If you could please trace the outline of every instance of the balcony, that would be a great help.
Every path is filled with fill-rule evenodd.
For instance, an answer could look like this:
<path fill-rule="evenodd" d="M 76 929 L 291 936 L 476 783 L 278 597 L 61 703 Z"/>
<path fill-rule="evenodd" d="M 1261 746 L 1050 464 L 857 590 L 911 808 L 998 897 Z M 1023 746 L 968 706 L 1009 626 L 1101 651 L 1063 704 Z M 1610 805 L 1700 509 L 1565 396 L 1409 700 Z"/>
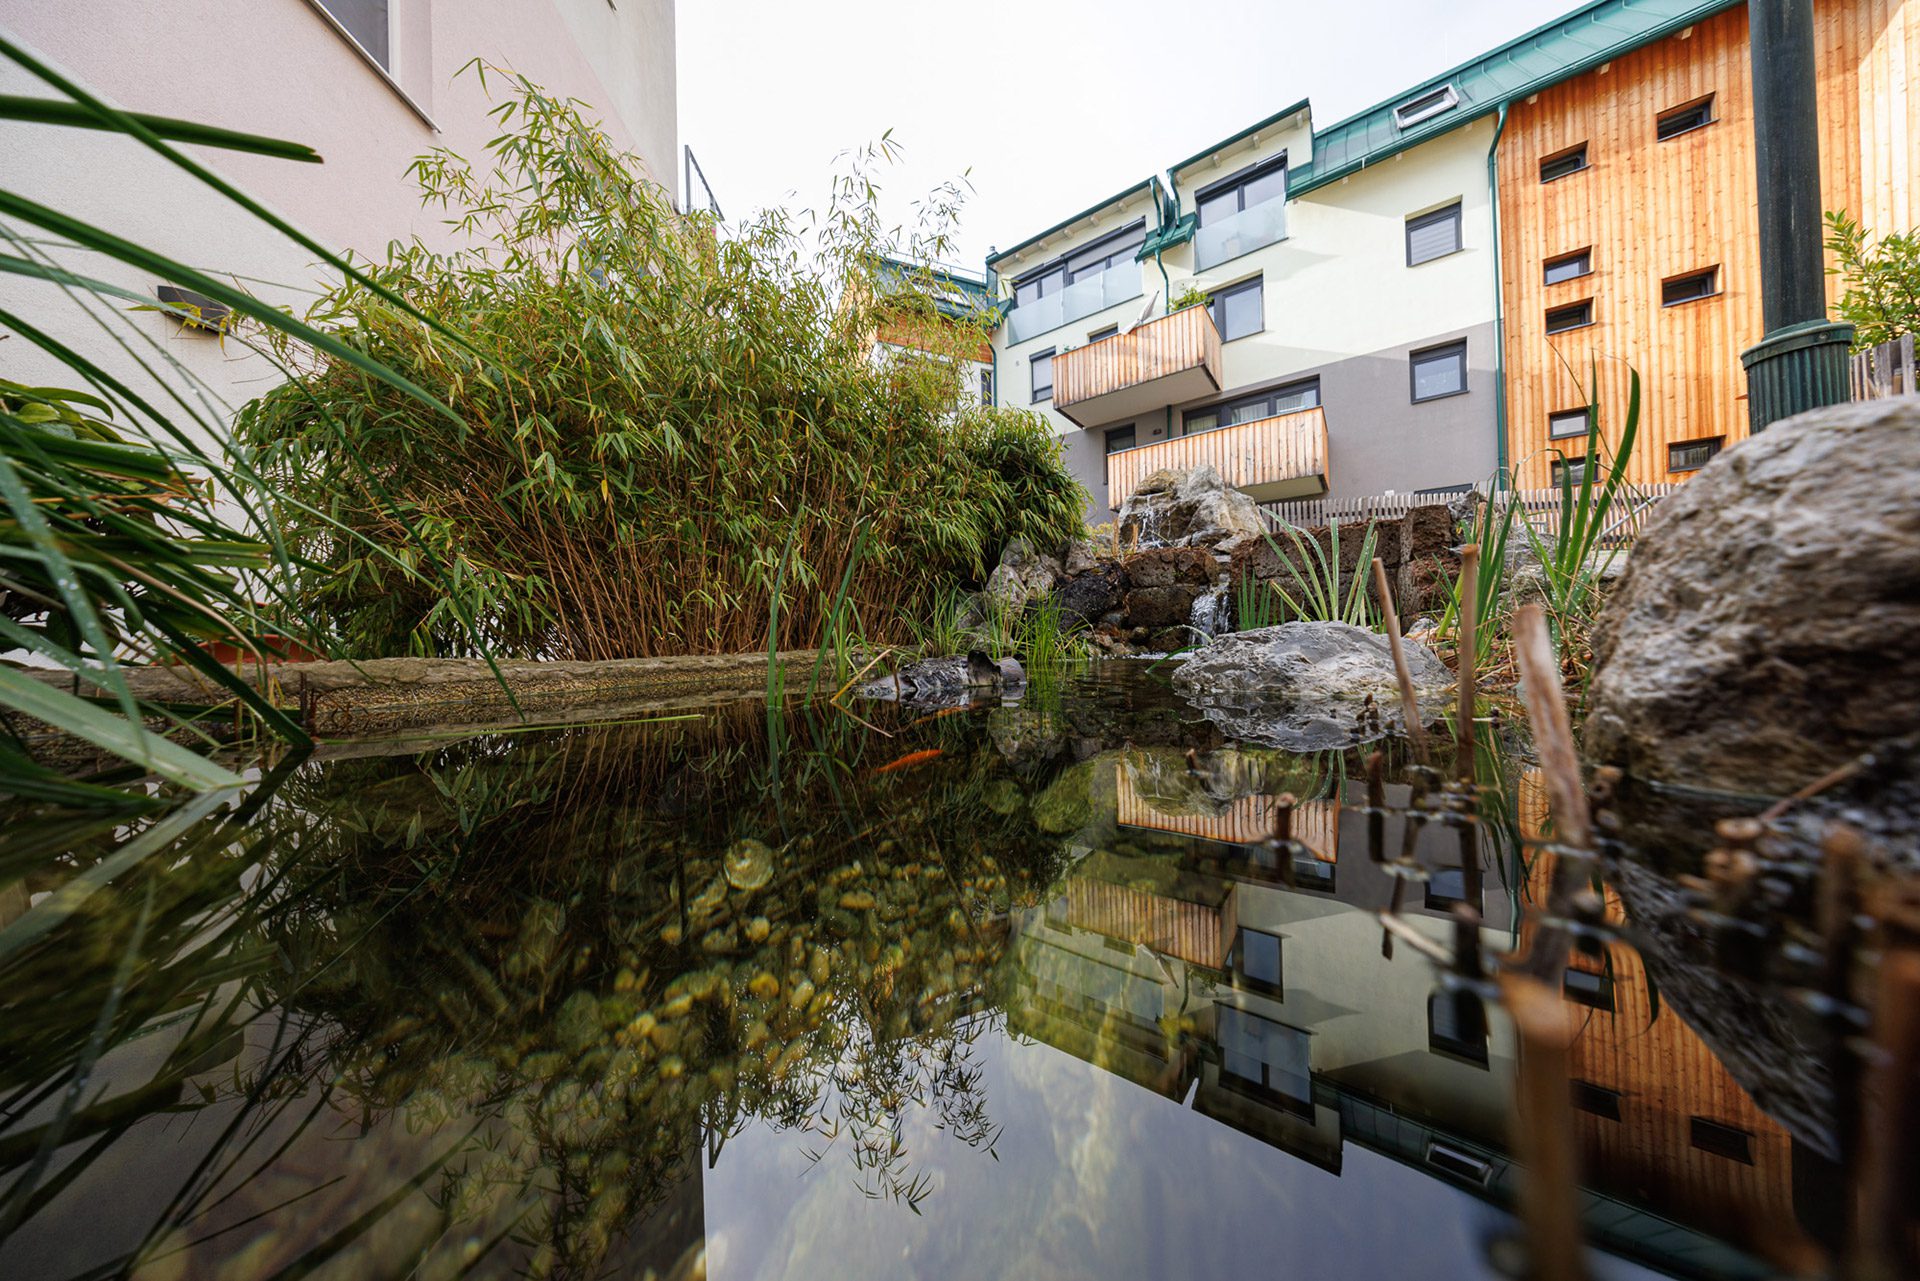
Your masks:
<path fill-rule="evenodd" d="M 1286 238 L 1286 200 L 1276 199 L 1251 207 L 1221 221 L 1200 227 L 1195 236 L 1195 268 L 1202 271 Z"/>
<path fill-rule="evenodd" d="M 1327 430 L 1323 408 L 1318 407 L 1225 427 L 1118 452 L 1107 456 L 1107 475 L 1111 508 L 1117 512 L 1142 481 L 1159 470 L 1213 464 L 1227 483 L 1260 502 L 1313 497 L 1326 493 L 1329 485 Z"/>
<path fill-rule="evenodd" d="M 1145 412 L 1211 394 L 1221 387 L 1220 338 L 1206 307 L 1193 306 L 1055 357 L 1053 408 L 1080 426 L 1090 427 L 1119 422 Z"/>
<path fill-rule="evenodd" d="M 1058 293 L 1018 306 L 1008 313 L 1005 324 L 1008 344 L 1017 344 L 1141 295 L 1141 274 L 1138 262 L 1127 261 L 1113 266 L 1097 275 L 1076 281 Z"/>

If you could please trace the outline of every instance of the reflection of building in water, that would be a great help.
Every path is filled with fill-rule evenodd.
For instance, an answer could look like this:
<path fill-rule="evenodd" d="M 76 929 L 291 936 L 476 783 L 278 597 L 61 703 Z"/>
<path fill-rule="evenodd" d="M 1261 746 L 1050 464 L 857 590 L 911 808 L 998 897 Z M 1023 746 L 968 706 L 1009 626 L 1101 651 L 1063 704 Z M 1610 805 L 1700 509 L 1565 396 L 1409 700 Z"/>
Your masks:
<path fill-rule="evenodd" d="M 705 1274 L 704 1154 L 694 1151 L 683 1159 L 681 1176 L 667 1195 L 647 1209 L 645 1216 L 627 1229 L 623 1246 L 611 1252 L 605 1274 L 638 1277 L 657 1277 L 664 1281 L 687 1281 Z"/>
<path fill-rule="evenodd" d="M 1387 952 L 1377 914 L 1395 900 L 1396 874 L 1369 856 L 1368 818 L 1357 785 L 1296 807 L 1294 828 L 1312 848 L 1281 861 L 1265 843 L 1232 839 L 1272 828 L 1273 795 L 1217 798 L 1211 808 L 1182 793 L 1174 804 L 1123 766 L 1115 806 L 1133 857 L 1090 852 L 1051 904 L 1015 917 L 1014 1028 L 1180 1100 L 1190 1096 L 1194 1110 L 1337 1174 L 1344 1144 L 1356 1142 L 1497 1202 L 1509 1201 L 1517 1176 L 1506 1155 L 1516 1049 L 1504 1017 L 1479 1018 L 1438 993 L 1433 965 L 1403 944 Z M 1568 1016 L 1592 1186 L 1584 1200 L 1589 1235 L 1604 1247 L 1674 1271 L 1757 1275 L 1757 1264 L 1712 1237 L 1790 1245 L 1754 1229 L 1763 1216 L 1792 1225 L 1791 1141 L 1759 1112 L 1677 1014 L 1656 1011 L 1638 955 L 1616 943 L 1596 968 L 1611 1011 L 1585 977 L 1571 979 Z M 1437 941 L 1451 941 L 1453 906 L 1468 894 L 1458 830 L 1430 824 L 1413 836 L 1414 859 L 1427 874 L 1399 885 L 1402 919 Z M 1517 908 L 1539 879 L 1493 849 L 1479 850 L 1483 948 L 1491 953 L 1521 940 Z M 1397 857 L 1408 837 L 1401 820 L 1387 817 L 1380 844 Z M 1606 1099 L 1620 1104 L 1620 1121 L 1605 1117 Z"/>

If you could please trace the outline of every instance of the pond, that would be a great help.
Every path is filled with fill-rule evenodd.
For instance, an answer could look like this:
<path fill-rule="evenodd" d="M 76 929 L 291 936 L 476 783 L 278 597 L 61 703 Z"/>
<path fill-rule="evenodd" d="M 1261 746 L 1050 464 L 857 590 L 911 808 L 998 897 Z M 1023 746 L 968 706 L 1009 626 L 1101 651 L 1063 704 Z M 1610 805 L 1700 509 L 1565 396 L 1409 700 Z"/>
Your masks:
<path fill-rule="evenodd" d="M 1494 1276 L 1521 1270 L 1515 1094 L 1527 1057 L 1492 983 L 1448 972 L 1447 948 L 1479 948 L 1492 961 L 1542 947 L 1541 908 L 1560 853 L 1542 840 L 1546 797 L 1513 722 L 1482 724 L 1472 804 L 1442 791 L 1397 741 L 1309 757 L 1237 746 L 1168 688 L 1165 666 L 1109 662 L 1011 702 L 955 709 L 738 703 L 679 719 L 334 748 L 263 772 L 249 791 L 148 820 L 11 823 L 0 852 L 0 1277 L 49 1279 L 454 1276 L 866 1277 Z M 1787 995 L 1708 971 L 1671 930 L 1684 851 L 1604 859 L 1557 985 L 1580 1221 L 1595 1275 L 1757 1276 L 1818 1266 L 1845 1216 L 1817 1024 Z"/>

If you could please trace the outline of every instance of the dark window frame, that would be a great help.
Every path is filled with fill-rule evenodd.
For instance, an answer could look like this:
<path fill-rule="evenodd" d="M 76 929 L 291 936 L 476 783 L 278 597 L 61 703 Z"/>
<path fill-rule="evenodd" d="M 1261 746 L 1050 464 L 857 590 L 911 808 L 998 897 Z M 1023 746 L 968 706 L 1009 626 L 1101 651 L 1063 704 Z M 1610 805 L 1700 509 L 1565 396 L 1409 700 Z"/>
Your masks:
<path fill-rule="evenodd" d="M 1542 158 L 1540 162 L 1540 183 L 1546 184 L 1587 170 L 1592 167 L 1588 158 L 1589 142 L 1584 141 L 1573 146 L 1566 148 Z M 1567 160 L 1576 160 L 1576 164 L 1564 165 Z"/>
<path fill-rule="evenodd" d="M 1562 487 L 1561 474 L 1578 468 L 1584 468 L 1587 462 L 1587 457 L 1583 455 L 1575 458 L 1559 458 L 1552 460 L 1550 468 L 1550 477 L 1551 487 L 1557 490 Z M 1570 484 L 1576 488 L 1583 484 L 1583 474 L 1573 474 Z"/>
<path fill-rule="evenodd" d="M 1669 442 L 1667 468 L 1669 472 L 1689 472 L 1699 470 L 1712 461 L 1725 447 L 1726 439 L 1723 434 L 1711 437 L 1698 438 Z M 1705 457 L 1696 463 L 1681 465 L 1675 462 L 1676 450 L 1710 446 Z"/>
<path fill-rule="evenodd" d="M 1100 273 L 1110 269 L 1116 256 L 1124 256 L 1129 248 L 1136 252 L 1146 239 L 1146 219 L 1142 217 L 1085 244 L 1069 249 L 1015 277 L 1009 282 L 1016 309 L 1020 304 L 1020 289 L 1057 274 L 1060 278 L 1057 290 L 1042 290 L 1036 296 L 1036 300 L 1061 292 L 1080 279 L 1097 273 L 1090 270 L 1083 264 L 1078 270 L 1070 268 L 1070 262 L 1104 246 L 1115 245 L 1104 257 Z M 1127 245 L 1116 244 L 1124 239 L 1130 239 L 1136 231 L 1140 237 Z"/>
<path fill-rule="evenodd" d="M 1545 333 L 1550 337 L 1594 326 L 1594 300 L 1589 298 L 1570 303 L 1562 304 L 1547 309 L 1544 316 Z"/>
<path fill-rule="evenodd" d="M 1119 325 L 1115 324 L 1106 326 L 1089 334 L 1087 338 L 1087 344 L 1090 345 L 1118 335 L 1119 331 Z"/>
<path fill-rule="evenodd" d="M 1570 1100 L 1574 1109 L 1611 1121 L 1618 1122 L 1622 1120 L 1621 1103 L 1625 1095 L 1620 1091 L 1578 1078 L 1572 1078 L 1570 1082 Z"/>
<path fill-rule="evenodd" d="M 1285 957 L 1284 937 L 1271 931 L 1239 925 L 1236 931 L 1231 953 L 1230 964 L 1233 988 L 1259 993 L 1284 1000 Z M 1244 949 L 1246 935 L 1251 933 L 1272 939 L 1275 945 L 1275 965 L 1279 976 L 1271 981 L 1248 974 L 1244 968 Z"/>
<path fill-rule="evenodd" d="M 1055 347 L 1031 353 L 1028 357 L 1030 380 L 1030 404 L 1038 404 L 1052 399 L 1054 387 L 1053 367 L 1052 363 L 1059 353 Z M 1033 365 L 1036 360 L 1043 357 L 1047 360 L 1048 380 L 1045 386 L 1045 394 L 1041 395 L 1041 388 L 1032 378 Z"/>
<path fill-rule="evenodd" d="M 1689 1117 L 1690 1147 L 1729 1160 L 1748 1165 L 1754 1165 L 1752 1146 L 1753 1134 L 1739 1127 L 1698 1115 Z"/>
<path fill-rule="evenodd" d="M 1194 435 L 1235 425 L 1224 421 L 1233 410 L 1264 401 L 1270 405 L 1282 397 L 1311 388 L 1315 404 L 1298 409 L 1265 414 L 1260 418 L 1246 421 L 1258 421 L 1288 413 L 1304 412 L 1322 405 L 1319 375 L 1303 378 L 1256 393 L 1197 407 L 1184 411 L 1181 423 L 1182 435 Z M 1196 432 L 1191 430 L 1188 425 L 1193 418 L 1214 415 L 1217 419 L 1215 426 Z"/>
<path fill-rule="evenodd" d="M 1278 1103 L 1287 1110 L 1308 1119 L 1313 1117 L 1311 1051 L 1312 1033 L 1239 1006 L 1220 1004 L 1217 1008 L 1256 1022 L 1279 1028 L 1294 1036 L 1306 1038 L 1308 1045 L 1308 1098 L 1299 1098 L 1273 1083 L 1272 1074 L 1273 1064 L 1265 1059 L 1260 1061 L 1260 1080 L 1238 1075 L 1223 1064 L 1218 1078 L 1223 1086 L 1243 1095 Z"/>
<path fill-rule="evenodd" d="M 1402 101 L 1392 109 L 1392 117 L 1397 129 L 1408 130 L 1458 108 L 1462 99 L 1454 83 L 1448 82 Z"/>
<path fill-rule="evenodd" d="M 1617 1008 L 1614 982 L 1611 974 L 1601 971 L 1589 970 L 1571 966 L 1564 971 L 1563 984 L 1563 994 L 1566 999 L 1588 1007 L 1614 1013 Z M 1575 975 L 1581 975 L 1583 982 L 1577 986 L 1573 981 Z M 1593 980 L 1593 986 L 1588 988 L 1583 980 Z"/>
<path fill-rule="evenodd" d="M 1662 307 L 1666 308 L 1686 305 L 1707 300 L 1721 296 L 1720 265 L 1715 265 L 1664 278 L 1661 282 Z M 1677 298 L 1670 296 L 1675 287 L 1688 285 L 1705 280 L 1707 287 L 1704 291 Z"/>
<path fill-rule="evenodd" d="M 1464 228 L 1463 201 L 1457 199 L 1448 205 L 1406 219 L 1404 235 L 1406 266 L 1410 268 L 1441 259 L 1464 251 Z M 1453 248 L 1415 260 L 1413 244 L 1415 232 L 1439 225 L 1444 222 L 1451 222 L 1454 229 Z"/>
<path fill-rule="evenodd" d="M 1489 1030 L 1484 1001 L 1475 1006 L 1473 994 L 1462 989 L 1444 988 L 1430 993 L 1426 1005 L 1429 1052 L 1486 1070 L 1490 1067 Z M 1441 1001 L 1460 1001 L 1464 1009 L 1477 1009 L 1478 1035 L 1471 1040 L 1439 1036 L 1436 1030 L 1434 1016 L 1435 1004 Z"/>
<path fill-rule="evenodd" d="M 1543 284 L 1548 287 L 1588 277 L 1593 274 L 1592 257 L 1592 246 L 1546 259 L 1542 264 Z M 1555 278 L 1553 274 L 1555 268 L 1572 263 L 1579 263 L 1582 270 Z"/>
<path fill-rule="evenodd" d="M 1699 130 L 1718 122 L 1718 118 L 1713 111 L 1716 94 L 1711 93 L 1656 114 L 1655 137 L 1657 142 L 1665 142 Z"/>
<path fill-rule="evenodd" d="M 1137 424 L 1127 424 L 1120 426 L 1106 429 L 1103 434 L 1104 454 L 1108 456 L 1138 447 Z M 1129 442 L 1125 446 L 1115 447 L 1114 441 L 1121 433 L 1125 433 Z"/>
<path fill-rule="evenodd" d="M 1589 406 L 1549 412 L 1547 423 L 1549 440 L 1585 439 L 1591 432 L 1591 412 Z M 1569 418 L 1578 416 L 1579 424 L 1577 431 L 1555 430 L 1555 420 Z"/>
<path fill-rule="evenodd" d="M 1423 905 L 1427 910 L 1450 915 L 1456 905 L 1467 904 L 1477 911 L 1484 907 L 1483 903 L 1473 901 L 1467 897 L 1467 881 L 1465 865 L 1430 869 L 1423 892 Z M 1457 874 L 1461 891 L 1459 895 L 1435 891 L 1435 881 L 1440 874 Z M 1484 884 L 1482 891 L 1484 897 Z"/>
<path fill-rule="evenodd" d="M 1207 305 L 1210 316 L 1223 343 L 1240 340 L 1264 332 L 1264 283 L 1262 274 L 1209 292 Z M 1259 324 L 1257 328 L 1236 335 L 1228 336 L 1224 322 L 1225 314 L 1224 301 L 1230 297 L 1254 291 L 1260 295 Z"/>
<path fill-rule="evenodd" d="M 1409 375 L 1410 403 L 1422 404 L 1467 394 L 1471 391 L 1467 340 L 1463 338 L 1409 352 Z M 1418 391 L 1418 371 L 1423 361 L 1433 361 L 1455 356 L 1459 359 L 1460 387 L 1456 390 L 1421 396 Z"/>
<path fill-rule="evenodd" d="M 1287 152 L 1283 151 L 1278 155 L 1252 164 L 1196 190 L 1193 197 L 1197 225 L 1206 226 L 1206 218 L 1203 206 L 1231 190 L 1236 194 L 1235 210 L 1229 217 L 1244 213 L 1248 207 L 1245 198 L 1246 188 L 1255 182 L 1277 171 L 1281 174 L 1281 193 L 1277 199 L 1283 203 L 1289 199 L 1287 178 L 1288 158 Z M 1269 199 L 1259 204 L 1274 203 Z"/>

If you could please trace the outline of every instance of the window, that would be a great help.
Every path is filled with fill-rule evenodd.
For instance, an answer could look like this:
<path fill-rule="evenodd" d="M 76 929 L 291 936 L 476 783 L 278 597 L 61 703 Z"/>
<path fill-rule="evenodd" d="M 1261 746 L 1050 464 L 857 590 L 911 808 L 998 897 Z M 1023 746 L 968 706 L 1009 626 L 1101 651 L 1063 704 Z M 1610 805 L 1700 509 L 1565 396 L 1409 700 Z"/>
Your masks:
<path fill-rule="evenodd" d="M 1598 1009 L 1610 1011 L 1615 1009 L 1612 979 L 1609 975 L 1570 967 L 1565 972 L 1563 989 L 1567 999 Z"/>
<path fill-rule="evenodd" d="M 1467 389 L 1466 342 L 1462 341 L 1411 353 L 1410 361 L 1411 400 L 1416 403 L 1464 393 Z"/>
<path fill-rule="evenodd" d="M 1720 452 L 1724 444 L 1724 436 L 1671 443 L 1668 447 L 1668 470 L 1677 472 L 1697 470 L 1705 465 Z"/>
<path fill-rule="evenodd" d="M 1544 158 L 1540 165 L 1540 181 L 1544 183 L 1588 169 L 1587 144 L 1583 143 Z"/>
<path fill-rule="evenodd" d="M 1406 228 L 1406 257 L 1408 266 L 1413 266 L 1458 252 L 1462 249 L 1462 207 L 1458 201 L 1446 208 L 1407 219 Z"/>
<path fill-rule="evenodd" d="M 320 6 L 380 67 L 391 71 L 391 54 L 389 0 L 319 0 Z"/>
<path fill-rule="evenodd" d="M 1551 309 L 1546 312 L 1545 321 L 1546 334 L 1554 335 L 1593 325 L 1593 305 L 1591 299 Z"/>
<path fill-rule="evenodd" d="M 1139 220 L 1103 238 L 1033 270 L 1014 283 L 1015 307 L 1025 306 L 1063 292 L 1069 285 L 1098 276 L 1117 264 L 1131 261 L 1145 240 L 1145 221 Z"/>
<path fill-rule="evenodd" d="M 1118 325 L 1111 325 L 1088 334 L 1088 344 L 1095 343 L 1118 334 Z"/>
<path fill-rule="evenodd" d="M 1590 275 L 1592 270 L 1590 248 L 1547 260 L 1544 265 L 1544 283 L 1548 286 Z"/>
<path fill-rule="evenodd" d="M 1585 407 L 1551 413 L 1548 418 L 1548 431 L 1549 439 L 1565 439 L 1585 436 L 1589 434 L 1589 412 Z"/>
<path fill-rule="evenodd" d="M 1694 1115 L 1690 1118 L 1691 1142 L 1693 1147 L 1717 1156 L 1749 1165 L 1753 1164 L 1750 1133 L 1739 1128 Z"/>
<path fill-rule="evenodd" d="M 1393 114 L 1396 125 L 1403 129 L 1408 128 L 1453 109 L 1459 102 L 1458 94 L 1452 85 L 1448 84 L 1419 95 L 1404 102 L 1395 108 Z"/>
<path fill-rule="evenodd" d="M 1455 1178 L 1484 1186 L 1492 1180 L 1493 1163 L 1464 1149 L 1438 1140 L 1431 1140 L 1428 1145 L 1425 1156 L 1427 1164 L 1436 1170 Z"/>
<path fill-rule="evenodd" d="M 1295 888 L 1331 893 L 1335 891 L 1336 864 L 1311 855 L 1306 855 L 1293 858 L 1292 865 Z"/>
<path fill-rule="evenodd" d="M 1242 927 L 1237 933 L 1232 961 L 1236 985 L 1276 995 L 1282 993 L 1281 936 Z"/>
<path fill-rule="evenodd" d="M 1053 389 L 1053 379 L 1052 362 L 1055 352 L 1052 348 L 1044 351 L 1033 353 L 1029 358 L 1031 377 L 1031 401 L 1037 403 L 1051 398 Z"/>
<path fill-rule="evenodd" d="M 1263 290 L 1261 278 L 1257 278 L 1216 292 L 1210 296 L 1209 311 L 1224 343 L 1263 331 L 1264 326 Z"/>
<path fill-rule="evenodd" d="M 1318 378 L 1190 412 L 1184 418 L 1182 435 L 1191 435 L 1221 427 L 1262 420 L 1315 407 L 1320 404 Z"/>
<path fill-rule="evenodd" d="M 1484 1007 L 1479 997 L 1468 989 L 1463 987 L 1433 992 L 1428 1001 L 1429 1051 L 1471 1062 L 1483 1067 L 1488 1063 L 1487 1027 Z"/>
<path fill-rule="evenodd" d="M 1708 96 L 1658 115 L 1656 122 L 1656 139 L 1664 141 L 1700 128 L 1715 122 L 1712 113 L 1713 96 Z"/>
<path fill-rule="evenodd" d="M 1662 284 L 1662 306 L 1674 306 L 1718 295 L 1717 266 L 1703 270 L 1667 279 Z"/>
<path fill-rule="evenodd" d="M 1219 1006 L 1216 1025 L 1224 1078 L 1268 1091 L 1295 1105 L 1297 1110 L 1311 1111 L 1310 1039 L 1307 1033 L 1231 1006 Z"/>
<path fill-rule="evenodd" d="M 1571 1102 L 1576 1109 L 1616 1122 L 1621 1120 L 1621 1092 L 1580 1079 L 1574 1079 L 1571 1083 Z"/>
<path fill-rule="evenodd" d="M 1135 429 L 1133 425 L 1106 430 L 1104 438 L 1105 454 L 1111 454 L 1133 448 L 1136 440 Z"/>
<path fill-rule="evenodd" d="M 981 369 L 979 373 L 979 391 L 981 403 L 987 406 L 992 406 L 994 402 L 994 384 L 993 373 L 991 369 Z"/>
<path fill-rule="evenodd" d="M 1568 459 L 1558 459 L 1551 464 L 1551 482 L 1553 487 L 1558 488 L 1569 486 L 1577 487 L 1584 482 L 1586 471 L 1586 459 L 1582 457 Z"/>
<path fill-rule="evenodd" d="M 1434 870 L 1428 878 L 1425 894 L 1425 906 L 1431 910 L 1449 912 L 1455 905 L 1468 902 L 1465 871 L 1462 867 Z"/>
<path fill-rule="evenodd" d="M 1066 283 L 1066 271 L 1064 263 L 1055 263 L 1043 268 L 1016 282 L 1015 287 L 1015 307 L 1027 306 L 1044 298 L 1053 296 L 1064 290 Z"/>
<path fill-rule="evenodd" d="M 1213 226 L 1247 209 L 1284 198 L 1286 193 L 1286 157 L 1279 158 L 1242 171 L 1201 189 L 1195 194 L 1200 227 Z"/>

